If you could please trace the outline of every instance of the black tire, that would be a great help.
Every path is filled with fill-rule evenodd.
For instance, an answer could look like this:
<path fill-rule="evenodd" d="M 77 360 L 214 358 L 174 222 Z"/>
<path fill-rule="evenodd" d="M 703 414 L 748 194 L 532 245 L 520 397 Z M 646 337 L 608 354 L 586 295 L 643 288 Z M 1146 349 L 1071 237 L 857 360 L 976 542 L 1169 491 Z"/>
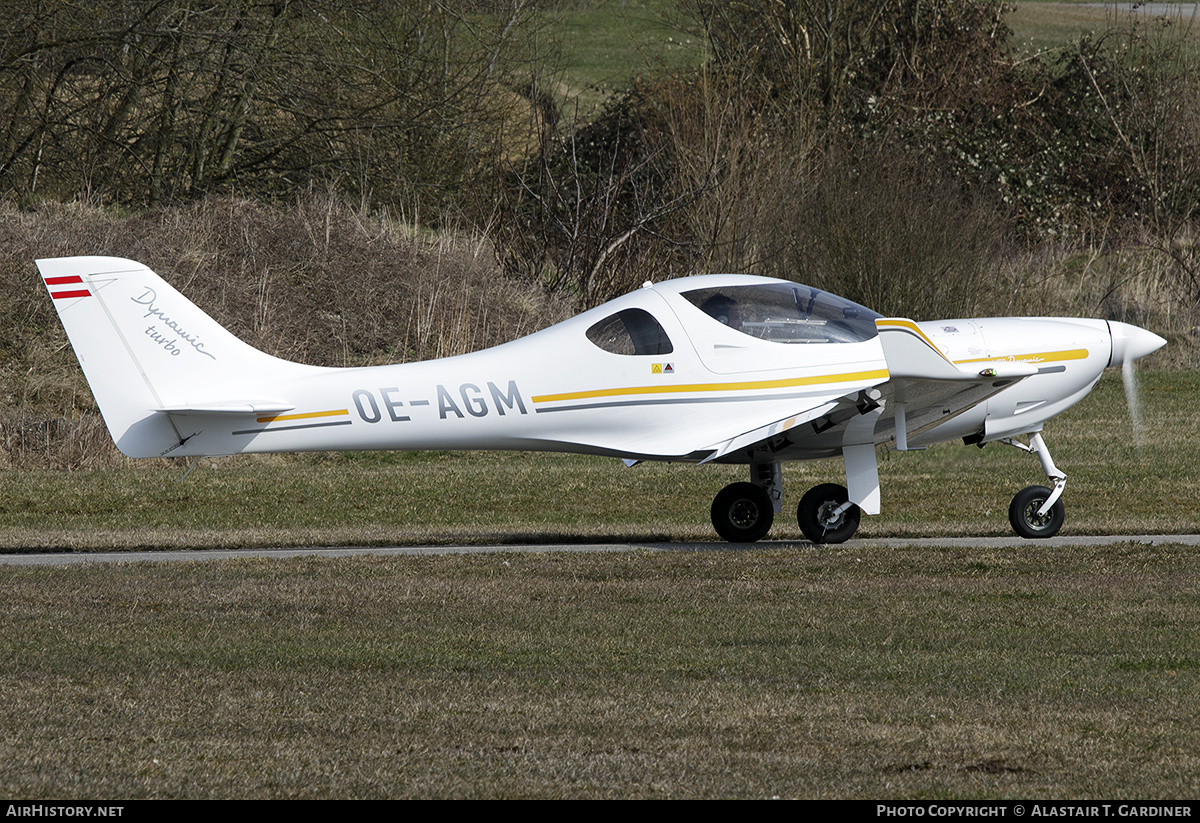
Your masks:
<path fill-rule="evenodd" d="M 773 524 L 774 514 L 773 502 L 767 492 L 761 487 L 749 482 L 732 483 L 720 491 L 714 499 L 711 509 L 712 523 L 719 536 L 729 542 L 738 543 L 754 542 L 765 536 Z"/>
<path fill-rule="evenodd" d="M 1027 539 L 1043 539 L 1055 536 L 1061 528 L 1065 519 L 1065 508 L 1061 500 L 1056 501 L 1049 512 L 1044 516 L 1039 517 L 1037 513 L 1052 493 L 1051 489 L 1041 486 L 1030 486 L 1017 493 L 1010 504 L 1009 513 L 1010 522 L 1015 532 L 1020 536 Z"/>
<path fill-rule="evenodd" d="M 819 544 L 833 544 L 842 543 L 850 539 L 856 533 L 861 517 L 861 511 L 857 505 L 853 505 L 839 516 L 831 517 L 832 512 L 848 501 L 848 491 L 838 484 L 823 484 L 810 489 L 800 501 L 797 511 L 797 521 L 801 530 L 810 541 Z"/>

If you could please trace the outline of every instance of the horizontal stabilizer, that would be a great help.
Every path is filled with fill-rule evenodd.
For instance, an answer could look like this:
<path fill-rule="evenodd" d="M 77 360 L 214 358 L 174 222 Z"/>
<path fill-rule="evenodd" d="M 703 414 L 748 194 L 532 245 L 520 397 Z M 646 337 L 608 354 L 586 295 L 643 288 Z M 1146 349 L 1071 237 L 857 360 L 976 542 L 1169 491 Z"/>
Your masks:
<path fill-rule="evenodd" d="M 207 414 L 230 415 L 253 415 L 276 414 L 287 412 L 293 410 L 295 406 L 275 401 L 248 401 L 244 402 L 229 402 L 190 404 L 184 407 L 163 408 L 155 409 L 156 412 L 170 414 Z"/>

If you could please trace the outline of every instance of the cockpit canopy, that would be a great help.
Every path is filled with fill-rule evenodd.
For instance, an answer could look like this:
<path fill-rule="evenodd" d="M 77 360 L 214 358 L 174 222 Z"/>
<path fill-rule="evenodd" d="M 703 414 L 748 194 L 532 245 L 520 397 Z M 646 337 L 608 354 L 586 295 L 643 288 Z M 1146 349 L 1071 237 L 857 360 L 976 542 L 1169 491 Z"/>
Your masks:
<path fill-rule="evenodd" d="M 766 341 L 789 344 L 840 343 L 857 343 L 877 337 L 875 322 L 881 315 L 865 307 L 828 292 L 789 282 L 777 282 L 705 288 L 682 292 L 683 297 L 717 321 L 740 332 Z"/>
<path fill-rule="evenodd" d="M 794 283 L 763 278 L 708 276 L 694 281 L 672 281 L 677 284 L 701 285 L 697 288 L 673 291 L 700 312 L 676 305 L 678 320 L 702 334 L 702 327 L 711 322 L 721 323 L 727 328 L 766 342 L 785 344 L 858 343 L 877 338 L 875 320 L 883 315 L 831 293 Z M 645 307 L 631 306 L 626 306 L 587 326 L 586 338 L 602 350 L 623 356 L 655 356 L 673 353 L 675 347 L 662 323 L 674 314 L 660 302 L 659 318 Z M 628 299 L 639 300 L 637 292 L 627 295 Z M 762 351 L 754 356 L 761 359 Z"/>

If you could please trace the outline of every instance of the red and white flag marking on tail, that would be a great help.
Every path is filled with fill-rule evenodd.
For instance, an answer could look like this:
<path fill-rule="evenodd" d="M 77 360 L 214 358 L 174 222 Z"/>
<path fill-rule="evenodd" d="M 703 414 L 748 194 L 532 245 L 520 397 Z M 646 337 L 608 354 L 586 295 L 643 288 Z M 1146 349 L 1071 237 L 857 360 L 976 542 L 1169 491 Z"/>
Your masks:
<path fill-rule="evenodd" d="M 86 297 L 91 295 L 90 289 L 83 287 L 84 281 L 80 276 L 55 276 L 45 278 L 45 282 L 50 291 L 52 298 L 57 299 Z"/>

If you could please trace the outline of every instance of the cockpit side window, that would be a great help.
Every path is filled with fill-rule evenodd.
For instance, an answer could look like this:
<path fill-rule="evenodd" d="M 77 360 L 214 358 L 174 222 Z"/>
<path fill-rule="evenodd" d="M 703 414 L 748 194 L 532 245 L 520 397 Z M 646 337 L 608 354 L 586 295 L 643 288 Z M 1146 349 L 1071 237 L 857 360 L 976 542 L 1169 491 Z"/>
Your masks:
<path fill-rule="evenodd" d="M 664 329 L 650 313 L 637 308 L 623 310 L 600 321 L 590 327 L 585 335 L 591 342 L 607 352 L 622 355 L 655 355 L 671 353 L 674 348 Z"/>
<path fill-rule="evenodd" d="M 750 336 L 773 342 L 795 344 L 860 342 L 874 338 L 877 334 L 874 319 L 881 317 L 878 313 L 831 293 L 793 283 L 773 283 L 699 289 L 682 293 L 687 300 L 720 323 Z"/>

